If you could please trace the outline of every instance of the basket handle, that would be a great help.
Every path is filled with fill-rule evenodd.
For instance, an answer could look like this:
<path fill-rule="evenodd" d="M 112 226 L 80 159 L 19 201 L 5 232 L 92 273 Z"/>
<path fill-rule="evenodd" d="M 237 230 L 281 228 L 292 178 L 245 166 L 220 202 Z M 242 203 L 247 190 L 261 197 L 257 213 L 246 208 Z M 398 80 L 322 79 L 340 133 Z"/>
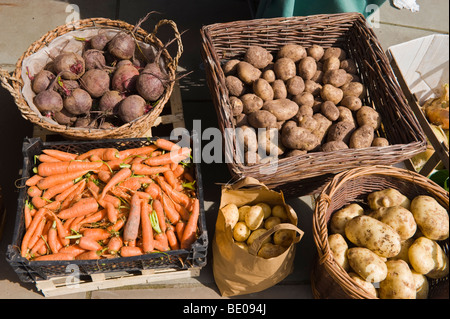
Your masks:
<path fill-rule="evenodd" d="M 167 24 L 168 25 L 173 29 L 175 36 L 177 44 L 177 53 L 175 57 L 173 59 L 172 65 L 175 69 L 178 65 L 178 62 L 183 52 L 183 46 L 180 33 L 175 22 L 171 20 L 163 19 L 162 18 L 155 26 L 152 35 L 156 36 L 158 29 L 162 26 Z"/>
<path fill-rule="evenodd" d="M 254 240 L 252 244 L 249 247 L 249 253 L 256 256 L 261 246 L 265 239 L 266 239 L 274 233 L 279 230 L 291 230 L 295 231 L 298 235 L 293 238 L 293 241 L 291 245 L 294 244 L 298 243 L 302 238 L 304 234 L 304 232 L 294 225 L 290 223 L 282 223 L 274 226 L 268 230 L 260 236 Z"/>
<path fill-rule="evenodd" d="M 12 83 L 14 82 L 18 82 L 20 85 L 21 83 L 22 82 L 13 76 L 6 70 L 0 67 L 0 78 L 1 84 L 5 89 L 9 91 L 12 96 L 17 100 L 18 98 L 16 90 L 13 88 Z"/>

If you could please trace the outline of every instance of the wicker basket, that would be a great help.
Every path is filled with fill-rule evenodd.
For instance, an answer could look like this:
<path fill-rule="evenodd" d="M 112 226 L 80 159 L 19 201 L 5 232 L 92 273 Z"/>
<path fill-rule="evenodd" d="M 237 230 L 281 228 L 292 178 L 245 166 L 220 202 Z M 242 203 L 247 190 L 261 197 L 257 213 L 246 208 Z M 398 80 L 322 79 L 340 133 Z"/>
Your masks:
<path fill-rule="evenodd" d="M 134 26 L 122 21 L 103 18 L 90 18 L 77 21 L 73 23 L 60 26 L 42 36 L 39 40 L 35 41 L 19 59 L 16 65 L 15 70 L 11 76 L 7 71 L 0 69 L 0 78 L 2 86 L 10 92 L 23 117 L 36 125 L 69 138 L 85 140 L 102 139 L 127 138 L 138 137 L 143 136 L 150 129 L 168 101 L 171 95 L 175 81 L 171 81 L 156 106 L 151 109 L 147 114 L 134 121 L 113 129 L 93 129 L 69 127 L 57 124 L 53 121 L 50 121 L 30 108 L 22 92 L 23 87 L 22 72 L 22 64 L 24 59 L 44 48 L 52 41 L 69 32 L 74 31 L 92 29 L 103 29 L 132 32 L 134 28 Z M 178 62 L 183 50 L 180 34 L 175 23 L 170 20 L 160 20 L 155 26 L 153 32 L 149 33 L 139 27 L 134 34 L 135 40 L 151 45 L 157 49 L 165 47 L 164 45 L 156 35 L 159 28 L 163 25 L 168 25 L 173 29 L 176 40 L 178 46 L 176 56 L 172 58 L 165 48 L 162 54 L 167 72 L 171 78 L 175 78 Z"/>
<path fill-rule="evenodd" d="M 311 275 L 311 284 L 313 292 L 315 298 L 334 298 L 373 299 L 374 297 L 357 284 L 334 259 L 328 244 L 328 223 L 333 213 L 343 207 L 353 202 L 365 203 L 369 193 L 387 188 L 395 188 L 410 199 L 418 195 L 428 195 L 433 197 L 449 211 L 449 193 L 429 179 L 417 173 L 403 169 L 381 165 L 376 166 L 356 168 L 338 174 L 325 187 L 317 200 L 313 217 L 313 234 L 318 253 L 317 259 Z M 446 278 L 429 280 L 430 289 L 429 298 L 449 298 L 448 275 Z M 449 252 L 449 239 L 438 242 L 448 256 Z"/>
<path fill-rule="evenodd" d="M 375 35 L 362 15 L 357 13 L 346 13 L 342 14 L 319 15 L 300 17 L 261 19 L 213 24 L 201 28 L 202 44 L 202 53 L 206 70 L 207 80 L 216 110 L 219 126 L 222 131 L 233 128 L 228 91 L 225 84 L 225 76 L 220 65 L 232 58 L 242 59 L 244 53 L 249 46 L 258 45 L 267 49 L 274 55 L 282 45 L 289 43 L 297 43 L 306 47 L 316 44 L 326 47 L 337 46 L 342 47 L 357 64 L 362 81 L 367 88 L 368 93 L 364 103 L 373 107 L 381 114 L 383 121 L 383 129 L 378 133 L 389 140 L 391 146 L 360 149 L 352 149 L 330 152 L 312 152 L 307 154 L 277 160 L 278 169 L 276 174 L 265 174 L 262 168 L 269 164 L 261 164 L 249 166 L 240 163 L 236 155 L 236 142 L 234 138 L 224 139 L 224 150 L 226 154 L 228 166 L 232 176 L 237 178 L 248 176 L 256 178 L 271 188 L 279 188 L 286 194 L 312 193 L 319 192 L 328 178 L 338 172 L 363 165 L 389 165 L 401 162 L 426 149 L 426 139 L 421 128 L 409 107 L 392 71 L 388 60 Z"/>

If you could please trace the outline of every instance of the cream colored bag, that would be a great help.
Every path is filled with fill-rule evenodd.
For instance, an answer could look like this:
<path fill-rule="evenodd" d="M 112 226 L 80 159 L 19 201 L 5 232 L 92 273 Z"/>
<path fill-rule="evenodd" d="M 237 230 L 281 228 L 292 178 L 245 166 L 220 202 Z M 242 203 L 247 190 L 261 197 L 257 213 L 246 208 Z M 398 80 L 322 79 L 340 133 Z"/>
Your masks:
<path fill-rule="evenodd" d="M 295 246 L 301 239 L 304 232 L 297 227 L 297 216 L 294 210 L 285 203 L 282 193 L 271 190 L 253 178 L 246 178 L 235 184 L 222 187 L 222 194 L 212 246 L 213 258 L 213 272 L 216 284 L 223 296 L 233 296 L 259 292 L 277 284 L 291 274 L 294 268 Z M 277 205 L 284 205 L 292 223 L 283 223 L 275 226 L 252 243 L 248 252 L 235 244 L 230 225 L 226 224 L 221 208 L 230 203 L 234 203 L 238 206 L 255 204 L 260 202 L 264 202 L 272 206 Z M 264 239 L 280 229 L 289 229 L 297 232 L 293 242 L 285 252 L 276 257 L 265 259 L 256 255 Z"/>

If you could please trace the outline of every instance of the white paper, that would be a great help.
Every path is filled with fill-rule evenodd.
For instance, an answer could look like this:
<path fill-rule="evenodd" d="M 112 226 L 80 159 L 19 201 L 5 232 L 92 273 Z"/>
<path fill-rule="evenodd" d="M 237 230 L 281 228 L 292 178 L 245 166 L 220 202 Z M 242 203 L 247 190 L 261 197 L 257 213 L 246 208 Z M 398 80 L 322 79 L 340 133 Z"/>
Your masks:
<path fill-rule="evenodd" d="M 393 2 L 394 6 L 400 9 L 407 9 L 413 12 L 418 12 L 420 7 L 416 2 L 415 0 L 394 0 Z"/>

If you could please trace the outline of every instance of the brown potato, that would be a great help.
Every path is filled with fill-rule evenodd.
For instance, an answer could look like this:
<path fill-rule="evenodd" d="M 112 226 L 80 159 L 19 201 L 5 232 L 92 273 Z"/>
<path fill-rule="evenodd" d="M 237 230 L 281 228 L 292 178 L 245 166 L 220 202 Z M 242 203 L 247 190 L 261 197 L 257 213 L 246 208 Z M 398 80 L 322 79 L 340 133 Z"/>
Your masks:
<path fill-rule="evenodd" d="M 269 82 L 264 79 L 260 78 L 253 82 L 253 92 L 258 96 L 264 101 L 268 101 L 273 99 L 274 97 L 274 93 L 272 87 Z"/>
<path fill-rule="evenodd" d="M 246 126 L 242 126 L 235 129 L 237 147 L 238 149 L 247 151 L 248 150 L 253 151 L 257 151 L 257 147 L 258 143 L 257 140 L 257 136 L 254 128 L 252 127 Z"/>
<path fill-rule="evenodd" d="M 347 205 L 340 209 L 331 216 L 330 223 L 330 230 L 332 233 L 336 233 L 340 234 L 344 236 L 345 234 L 345 226 L 349 220 L 353 218 L 364 214 L 364 209 L 359 205 L 355 203 L 352 203 Z"/>
<path fill-rule="evenodd" d="M 341 141 L 348 145 L 351 136 L 353 132 L 356 128 L 353 122 L 345 121 L 339 121 L 341 122 L 334 123 L 329 129 L 327 135 L 327 140 L 328 142 L 335 141 Z"/>
<path fill-rule="evenodd" d="M 358 111 L 362 106 L 362 102 L 360 98 L 355 96 L 349 95 L 348 96 L 344 96 L 340 103 L 340 105 L 344 106 L 351 110 L 352 111 Z"/>
<path fill-rule="evenodd" d="M 365 95 L 365 88 L 363 84 L 359 82 L 355 82 L 353 81 L 346 84 L 341 87 L 344 96 L 354 96 L 363 99 Z"/>
<path fill-rule="evenodd" d="M 244 56 L 244 61 L 245 61 L 251 64 L 255 67 L 259 69 L 262 69 L 266 67 L 271 61 L 272 63 L 273 58 L 272 54 L 266 49 L 260 46 L 252 46 L 247 49 L 247 50 Z"/>
<path fill-rule="evenodd" d="M 333 102 L 336 106 L 341 101 L 344 95 L 342 90 L 330 84 L 324 84 L 320 92 L 320 95 L 323 100 Z"/>
<path fill-rule="evenodd" d="M 380 137 L 375 137 L 373 141 L 371 146 L 378 147 L 380 147 L 389 146 L 389 142 L 386 138 Z"/>
<path fill-rule="evenodd" d="M 312 57 L 317 61 L 321 60 L 324 54 L 324 49 L 323 47 L 319 45 L 313 44 L 312 46 L 307 49 L 307 54 Z"/>
<path fill-rule="evenodd" d="M 320 142 L 316 136 L 312 134 L 309 130 L 297 126 L 291 128 L 288 130 L 283 130 L 282 135 L 282 142 L 285 147 L 292 149 L 298 149 L 308 151 L 312 150 L 318 146 Z"/>
<path fill-rule="evenodd" d="M 351 80 L 347 77 L 347 73 L 345 70 L 341 69 L 335 69 L 337 70 L 332 69 L 334 70 L 329 70 L 324 73 L 323 75 L 322 82 L 325 84 L 330 84 L 336 87 L 340 87 L 342 86 Z"/>
<path fill-rule="evenodd" d="M 248 121 L 247 116 L 245 113 L 242 113 L 234 117 L 235 121 L 235 126 L 240 127 L 238 126 L 248 125 Z"/>
<path fill-rule="evenodd" d="M 251 93 L 247 93 L 240 97 L 241 100 L 243 104 L 243 113 L 248 114 L 252 112 L 254 112 L 262 108 L 264 102 L 260 97 L 255 94 Z"/>
<path fill-rule="evenodd" d="M 265 110 L 259 110 L 249 114 L 247 118 L 249 124 L 255 128 L 276 128 L 277 126 L 277 117 L 270 112 Z"/>
<path fill-rule="evenodd" d="M 340 68 L 345 70 L 348 73 L 353 74 L 357 74 L 358 72 L 358 70 L 355 61 L 351 59 L 344 59 L 346 60 L 342 60 L 340 64 Z"/>
<path fill-rule="evenodd" d="M 296 115 L 295 118 L 298 122 L 300 122 L 304 116 L 310 116 L 312 117 L 314 113 L 312 107 L 309 106 L 305 104 L 299 106 L 299 110 Z"/>
<path fill-rule="evenodd" d="M 348 145 L 342 141 L 330 141 L 321 145 L 321 150 L 325 152 L 335 151 L 337 150 L 348 149 Z"/>
<path fill-rule="evenodd" d="M 280 80 L 286 81 L 296 75 L 296 65 L 293 60 L 292 60 L 288 58 L 280 58 L 275 61 L 274 66 L 274 71 L 276 75 L 277 79 L 282 79 Z"/>
<path fill-rule="evenodd" d="M 223 70 L 225 75 L 235 75 L 237 71 L 237 64 L 241 61 L 238 59 L 234 59 L 227 61 L 222 67 Z"/>
<path fill-rule="evenodd" d="M 336 70 L 340 68 L 340 60 L 336 57 L 331 57 L 324 60 L 323 61 L 322 71 L 325 72 L 332 70 Z"/>
<path fill-rule="evenodd" d="M 321 104 L 321 113 L 331 121 L 336 121 L 339 117 L 340 114 L 338 109 L 335 104 L 331 101 L 326 101 Z"/>
<path fill-rule="evenodd" d="M 278 121 L 284 121 L 289 119 L 293 117 L 297 114 L 299 106 L 296 103 L 289 99 L 278 99 L 264 102 L 262 109 L 271 112 L 276 117 Z"/>
<path fill-rule="evenodd" d="M 262 71 L 255 67 L 251 64 L 247 62 L 243 61 L 239 62 L 236 67 L 237 69 L 237 74 L 243 83 L 250 85 L 261 76 Z"/>
<path fill-rule="evenodd" d="M 367 106 L 363 106 L 357 111 L 356 115 L 356 119 L 359 126 L 362 126 L 367 125 L 371 126 L 373 130 L 375 130 L 379 128 L 381 124 L 381 117 L 379 113 L 374 109 L 371 107 Z"/>
<path fill-rule="evenodd" d="M 339 106 L 337 107 L 338 109 L 340 114 L 339 115 L 338 121 L 347 121 L 353 123 L 354 126 L 356 127 L 357 124 L 355 118 L 354 120 L 353 114 L 351 110 L 344 106 Z"/>
<path fill-rule="evenodd" d="M 314 119 L 313 115 L 307 115 L 299 116 L 297 115 L 296 117 L 298 121 L 298 126 L 301 127 L 302 127 L 312 132 L 317 126 L 318 124 L 316 120 Z"/>
<path fill-rule="evenodd" d="M 297 62 L 299 61 L 307 55 L 305 48 L 303 46 L 296 44 L 287 44 L 280 48 L 280 49 L 277 54 L 277 59 L 284 58 L 289 58 L 296 63 Z"/>
<path fill-rule="evenodd" d="M 333 122 L 328 119 L 323 115 L 320 113 L 314 113 L 313 118 L 317 121 L 318 125 L 315 130 L 312 131 L 313 135 L 315 135 L 318 139 L 320 144 L 322 142 L 326 136 L 327 133 Z"/>
<path fill-rule="evenodd" d="M 311 80 L 305 80 L 305 87 L 304 91 L 310 93 L 314 96 L 319 96 L 322 89 L 322 85 L 319 83 L 315 82 Z"/>
<path fill-rule="evenodd" d="M 320 83 L 323 82 L 324 71 L 320 70 L 317 70 L 316 72 L 310 80 L 316 82 Z"/>
<path fill-rule="evenodd" d="M 230 75 L 225 78 L 225 84 L 227 88 L 230 95 L 240 97 L 245 91 L 244 83 L 237 77 L 232 75 Z"/>
<path fill-rule="evenodd" d="M 375 283 L 383 281 L 387 275 L 387 268 L 384 261 L 376 254 L 367 248 L 359 247 L 348 248 L 347 255 L 348 261 L 351 269 L 365 280 L 366 282 Z"/>
<path fill-rule="evenodd" d="M 387 270 L 387 274 L 386 279 L 380 282 L 379 293 L 381 299 L 416 299 L 416 287 L 415 283 L 414 278 L 408 264 L 402 260 L 390 260 L 386 262 Z"/>
<path fill-rule="evenodd" d="M 370 147 L 374 138 L 374 131 L 372 126 L 368 125 L 365 125 L 358 127 L 352 134 L 350 138 L 349 145 L 350 148 L 363 148 Z"/>
<path fill-rule="evenodd" d="M 345 60 L 346 58 L 346 52 L 342 48 L 336 47 L 328 47 L 330 48 L 326 48 L 324 53 L 323 58 L 325 60 L 331 57 L 336 57 L 340 60 Z"/>
<path fill-rule="evenodd" d="M 287 89 L 285 84 L 283 80 L 277 79 L 271 84 L 274 94 L 274 99 L 283 99 L 287 98 Z"/>
<path fill-rule="evenodd" d="M 274 69 L 267 69 L 262 72 L 261 78 L 265 79 L 267 82 L 272 83 L 276 80 L 276 76 L 274 71 L 272 70 Z"/>
<path fill-rule="evenodd" d="M 294 76 L 286 81 L 286 87 L 288 94 L 292 95 L 296 95 L 300 94 L 304 91 L 305 87 L 304 79 L 299 76 Z"/>
<path fill-rule="evenodd" d="M 234 96 L 230 96 L 229 101 L 230 99 L 230 107 L 232 116 L 237 116 L 242 113 L 243 109 L 243 103 L 238 97 Z"/>
<path fill-rule="evenodd" d="M 303 92 L 301 93 L 293 96 L 292 99 L 292 100 L 300 106 L 304 106 L 303 105 L 310 107 L 311 109 L 314 103 L 314 96 L 309 92 Z"/>
<path fill-rule="evenodd" d="M 315 74 L 317 70 L 317 64 L 314 58 L 308 56 L 302 59 L 301 59 L 298 65 L 298 74 L 305 80 L 310 80 Z"/>

